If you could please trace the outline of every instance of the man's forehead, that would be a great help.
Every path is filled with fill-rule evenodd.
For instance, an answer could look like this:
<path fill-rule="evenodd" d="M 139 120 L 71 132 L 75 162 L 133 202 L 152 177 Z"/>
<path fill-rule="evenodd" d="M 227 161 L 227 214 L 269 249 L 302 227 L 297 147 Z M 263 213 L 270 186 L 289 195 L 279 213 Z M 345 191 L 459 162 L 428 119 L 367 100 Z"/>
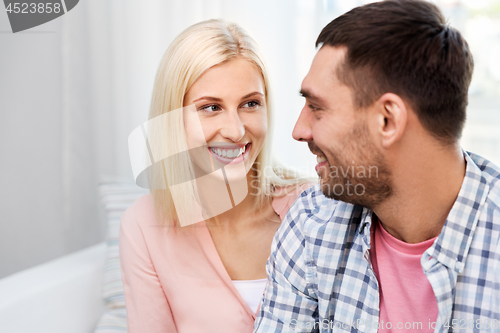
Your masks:
<path fill-rule="evenodd" d="M 347 51 L 346 47 L 340 46 L 333 46 L 325 45 L 320 48 L 314 58 L 311 67 L 311 71 L 320 74 L 331 75 L 336 73 L 338 66 L 343 64 Z"/>
<path fill-rule="evenodd" d="M 338 81 L 337 76 L 337 67 L 343 63 L 346 51 L 345 47 L 336 47 L 325 45 L 320 48 L 314 58 L 309 71 L 302 83 L 301 90 L 312 94 L 322 86 L 330 85 Z"/>

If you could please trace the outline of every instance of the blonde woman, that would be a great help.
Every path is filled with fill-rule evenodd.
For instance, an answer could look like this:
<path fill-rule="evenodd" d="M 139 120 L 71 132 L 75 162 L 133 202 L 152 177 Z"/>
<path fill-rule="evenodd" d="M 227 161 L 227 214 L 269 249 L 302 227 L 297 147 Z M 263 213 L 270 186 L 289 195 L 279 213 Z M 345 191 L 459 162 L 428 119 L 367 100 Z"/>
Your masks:
<path fill-rule="evenodd" d="M 152 193 L 139 199 L 123 214 L 120 232 L 120 254 L 125 292 L 129 333 L 182 332 L 251 332 L 260 300 L 266 283 L 266 265 L 273 237 L 288 209 L 298 196 L 310 183 L 310 179 L 298 178 L 292 171 L 271 162 L 270 141 L 272 115 L 267 71 L 254 41 L 237 25 L 217 20 L 210 20 L 190 26 L 176 38 L 164 55 L 156 76 L 149 121 L 157 120 L 161 126 L 151 125 L 148 139 L 152 151 L 164 149 L 171 158 L 163 160 L 159 173 L 149 177 Z M 166 180 L 164 188 L 155 183 L 158 174 Z"/>

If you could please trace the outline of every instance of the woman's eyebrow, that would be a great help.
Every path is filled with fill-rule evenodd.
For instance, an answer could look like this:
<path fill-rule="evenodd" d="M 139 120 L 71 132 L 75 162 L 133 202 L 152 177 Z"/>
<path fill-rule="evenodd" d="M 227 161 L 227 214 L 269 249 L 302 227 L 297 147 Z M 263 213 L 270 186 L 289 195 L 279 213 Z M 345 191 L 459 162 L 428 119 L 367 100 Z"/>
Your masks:
<path fill-rule="evenodd" d="M 245 99 L 255 95 L 259 95 L 259 96 L 263 97 L 265 96 L 261 93 L 256 91 L 251 93 L 250 93 L 242 97 L 242 99 Z"/>
<path fill-rule="evenodd" d="M 217 97 L 209 96 L 203 96 L 193 101 L 192 103 L 194 103 L 201 100 L 206 100 L 220 102 L 222 101 L 222 99 Z M 262 93 L 256 91 L 251 93 L 250 93 L 242 97 L 241 99 L 245 99 L 255 95 L 264 96 Z"/>
<path fill-rule="evenodd" d="M 220 102 L 223 100 L 220 98 L 209 96 L 204 96 L 202 97 L 201 97 L 193 101 L 192 103 L 194 103 L 201 100 L 206 100 Z"/>

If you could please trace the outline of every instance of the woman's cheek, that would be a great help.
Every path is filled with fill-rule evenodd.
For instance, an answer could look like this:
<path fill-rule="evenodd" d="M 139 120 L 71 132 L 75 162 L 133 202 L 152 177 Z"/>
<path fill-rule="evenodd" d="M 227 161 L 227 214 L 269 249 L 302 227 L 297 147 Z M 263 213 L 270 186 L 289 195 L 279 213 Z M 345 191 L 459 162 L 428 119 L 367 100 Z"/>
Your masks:
<path fill-rule="evenodd" d="M 252 126 L 252 131 L 256 137 L 260 137 L 261 136 L 265 138 L 267 131 L 267 113 L 265 111 L 254 114 L 251 120 L 250 119 Z"/>
<path fill-rule="evenodd" d="M 218 130 L 213 122 L 209 121 L 201 121 L 201 124 L 205 141 L 205 143 L 207 143 L 211 141 L 216 135 L 218 131 Z"/>

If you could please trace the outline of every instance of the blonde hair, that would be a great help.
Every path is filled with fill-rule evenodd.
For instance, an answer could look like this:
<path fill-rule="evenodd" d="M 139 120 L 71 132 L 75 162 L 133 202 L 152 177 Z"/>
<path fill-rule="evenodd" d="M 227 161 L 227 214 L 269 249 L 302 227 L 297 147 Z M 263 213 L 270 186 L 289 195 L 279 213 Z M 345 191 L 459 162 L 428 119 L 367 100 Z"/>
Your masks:
<path fill-rule="evenodd" d="M 220 20 L 208 20 L 190 26 L 175 39 L 164 54 L 157 71 L 152 98 L 149 120 L 166 113 L 183 107 L 186 93 L 196 80 L 210 68 L 240 56 L 257 67 L 261 74 L 265 85 L 265 95 L 267 107 L 268 129 L 264 145 L 256 160 L 255 167 L 257 175 L 252 186 L 258 192 L 255 202 L 255 209 L 261 209 L 267 200 L 277 195 L 285 195 L 286 192 L 275 193 L 274 188 L 302 184 L 312 180 L 300 176 L 294 171 L 272 161 L 270 148 L 272 127 L 272 106 L 268 74 L 261 54 L 254 40 L 238 25 Z M 197 197 L 196 188 L 187 182 L 180 184 L 181 190 L 176 192 L 176 201 L 174 206 L 172 194 L 168 186 L 164 189 L 150 189 L 154 199 L 156 213 L 161 224 L 171 221 L 175 226 L 179 215 L 175 208 L 189 212 Z M 182 113 L 167 118 L 169 121 L 162 127 L 165 132 L 148 139 L 150 145 L 166 152 L 170 156 L 188 149 L 186 144 Z M 185 159 L 180 158 L 163 165 L 164 172 L 157 171 L 157 176 L 167 180 L 194 179 L 193 165 Z"/>

